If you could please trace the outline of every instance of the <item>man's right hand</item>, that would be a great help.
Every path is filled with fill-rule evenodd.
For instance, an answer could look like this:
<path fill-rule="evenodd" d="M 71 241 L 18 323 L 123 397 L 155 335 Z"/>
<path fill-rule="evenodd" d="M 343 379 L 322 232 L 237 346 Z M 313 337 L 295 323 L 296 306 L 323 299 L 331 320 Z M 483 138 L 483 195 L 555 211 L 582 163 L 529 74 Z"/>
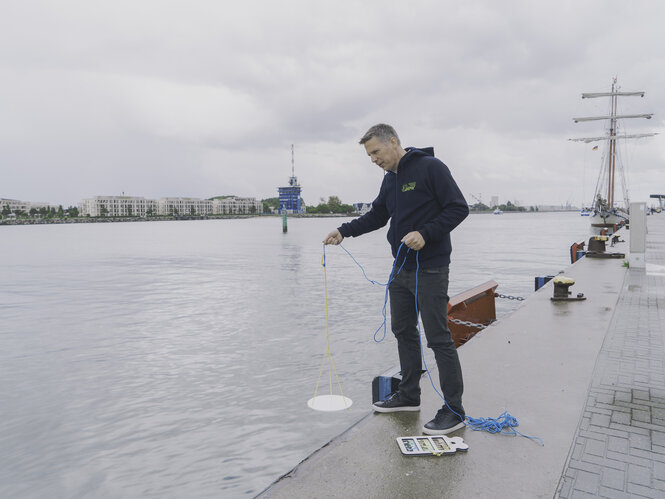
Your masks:
<path fill-rule="evenodd" d="M 328 234 L 323 241 L 324 244 L 328 245 L 332 244 L 333 245 L 337 245 L 341 243 L 344 238 L 341 234 L 338 229 L 335 229 Z"/>

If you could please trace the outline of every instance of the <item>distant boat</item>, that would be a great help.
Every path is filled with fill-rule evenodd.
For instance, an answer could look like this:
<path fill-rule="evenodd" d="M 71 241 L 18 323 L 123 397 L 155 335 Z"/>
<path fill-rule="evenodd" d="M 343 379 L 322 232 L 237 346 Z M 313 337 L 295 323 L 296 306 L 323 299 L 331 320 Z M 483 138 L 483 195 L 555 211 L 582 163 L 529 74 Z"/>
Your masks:
<path fill-rule="evenodd" d="M 504 213 L 498 208 L 495 208 L 495 210 L 493 212 L 494 215 L 500 215 Z"/>
<path fill-rule="evenodd" d="M 583 216 L 590 216 L 593 212 L 594 211 L 590 208 L 584 208 L 580 211 L 580 215 Z"/>
<path fill-rule="evenodd" d="M 579 138 L 569 140 L 587 143 L 598 141 L 606 142 L 591 209 L 589 213 L 580 212 L 582 216 L 590 216 L 591 227 L 594 232 L 599 232 L 603 229 L 614 230 L 615 226 L 628 221 L 629 205 L 628 192 L 623 168 L 617 150 L 617 139 L 632 139 L 652 136 L 656 133 L 636 134 L 618 134 L 619 120 L 635 118 L 643 118 L 650 119 L 654 114 L 631 114 L 621 115 L 617 114 L 618 104 L 618 97 L 633 96 L 644 97 L 645 91 L 627 92 L 620 92 L 616 77 L 612 81 L 611 92 L 589 93 L 583 93 L 582 98 L 610 97 L 610 111 L 608 116 L 573 118 L 574 122 L 601 120 L 608 122 L 608 129 L 605 135 L 598 137 Z M 617 172 L 623 193 L 623 205 L 615 199 L 615 181 Z"/>

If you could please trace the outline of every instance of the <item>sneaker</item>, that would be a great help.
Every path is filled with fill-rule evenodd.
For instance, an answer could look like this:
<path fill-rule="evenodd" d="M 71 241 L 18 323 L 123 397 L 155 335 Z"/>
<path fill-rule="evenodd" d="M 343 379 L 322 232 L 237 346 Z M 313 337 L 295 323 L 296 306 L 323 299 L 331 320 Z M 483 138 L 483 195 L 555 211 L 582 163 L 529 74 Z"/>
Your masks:
<path fill-rule="evenodd" d="M 418 403 L 406 402 L 402 400 L 398 392 L 394 392 L 390 397 L 385 400 L 375 402 L 373 405 L 374 410 L 378 412 L 386 413 L 404 411 L 420 411 L 420 404 Z"/>
<path fill-rule="evenodd" d="M 423 430 L 423 434 L 436 435 L 445 435 L 465 426 L 464 417 L 461 421 L 459 417 L 446 407 L 444 407 L 438 411 L 434 419 L 424 425 Z"/>

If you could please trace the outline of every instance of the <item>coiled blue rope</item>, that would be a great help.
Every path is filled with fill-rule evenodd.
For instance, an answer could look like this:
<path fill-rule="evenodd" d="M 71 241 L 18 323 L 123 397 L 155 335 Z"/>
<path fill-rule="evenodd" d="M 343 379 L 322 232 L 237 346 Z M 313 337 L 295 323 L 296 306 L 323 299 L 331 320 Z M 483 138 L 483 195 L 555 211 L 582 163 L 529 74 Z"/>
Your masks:
<path fill-rule="evenodd" d="M 417 320 L 417 326 L 419 337 L 422 361 L 429 378 L 431 386 L 443 401 L 446 407 L 454 414 L 469 428 L 475 431 L 486 431 L 493 434 L 498 433 L 509 435 L 518 435 L 539 442 L 543 447 L 545 442 L 540 438 L 523 434 L 515 429 L 519 424 L 518 420 L 506 411 L 496 418 L 474 418 L 469 416 L 463 417 L 452 409 L 448 404 L 444 396 L 436 387 L 426 362 L 422 340 L 422 334 L 419 320 Z M 363 267 L 347 249 L 339 245 L 352 259 L 361 270 L 366 280 L 373 284 L 385 286 L 386 290 L 382 311 L 383 323 L 374 333 L 374 342 L 380 342 L 385 339 L 387 318 L 386 310 L 388 299 L 389 284 L 395 279 L 405 264 L 410 247 L 408 249 L 403 261 L 396 274 L 394 272 L 403 243 L 399 246 L 387 283 L 383 284 L 368 278 Z M 419 317 L 418 297 L 419 253 L 416 250 L 416 273 L 415 298 L 416 317 Z M 383 327 L 383 334 L 382 338 L 377 340 L 376 335 Z"/>

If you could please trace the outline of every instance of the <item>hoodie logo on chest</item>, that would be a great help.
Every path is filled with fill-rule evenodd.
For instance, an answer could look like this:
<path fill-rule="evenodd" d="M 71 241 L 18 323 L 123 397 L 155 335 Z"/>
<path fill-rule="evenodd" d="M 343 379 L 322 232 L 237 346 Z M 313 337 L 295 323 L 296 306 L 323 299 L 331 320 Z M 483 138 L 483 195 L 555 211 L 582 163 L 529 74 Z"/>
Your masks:
<path fill-rule="evenodd" d="M 410 191 L 415 189 L 416 183 L 417 182 L 411 182 L 402 185 L 402 192 L 405 192 Z"/>

